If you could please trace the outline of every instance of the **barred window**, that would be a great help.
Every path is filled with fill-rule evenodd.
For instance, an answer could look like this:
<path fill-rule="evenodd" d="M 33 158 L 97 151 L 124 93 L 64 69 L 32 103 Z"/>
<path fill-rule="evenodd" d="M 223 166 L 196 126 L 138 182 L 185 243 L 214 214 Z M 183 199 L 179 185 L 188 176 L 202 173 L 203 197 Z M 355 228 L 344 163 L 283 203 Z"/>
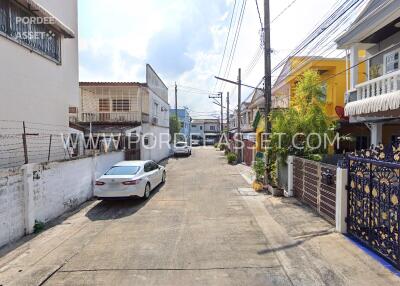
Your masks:
<path fill-rule="evenodd" d="M 113 99 L 112 103 L 113 107 L 113 111 L 116 112 L 126 112 L 130 111 L 130 103 L 129 99 Z"/>
<path fill-rule="evenodd" d="M 109 99 L 99 99 L 99 111 L 102 112 L 109 112 L 110 110 L 110 103 Z"/>
<path fill-rule="evenodd" d="M 0 0 L 0 35 L 2 34 L 16 42 L 43 55 L 51 58 L 59 62 L 61 61 L 61 37 L 58 32 L 51 28 L 51 25 L 45 24 L 39 24 L 32 22 L 32 18 L 37 19 L 35 14 L 16 2 L 8 0 Z"/>

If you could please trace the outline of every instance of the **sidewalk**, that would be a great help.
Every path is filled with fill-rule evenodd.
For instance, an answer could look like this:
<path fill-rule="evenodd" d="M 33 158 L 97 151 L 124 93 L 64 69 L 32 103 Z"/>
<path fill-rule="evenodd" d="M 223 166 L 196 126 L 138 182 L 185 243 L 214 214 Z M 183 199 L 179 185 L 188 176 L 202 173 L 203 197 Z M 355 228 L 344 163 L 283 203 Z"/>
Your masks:
<path fill-rule="evenodd" d="M 278 198 L 263 194 L 256 196 L 246 195 L 242 196 L 263 232 L 269 245 L 264 251 L 259 252 L 260 256 L 273 252 L 280 262 L 292 285 L 400 285 L 400 272 L 392 272 L 360 248 L 352 241 L 344 235 L 335 232 L 334 226 L 325 220 L 309 208 L 294 198 Z M 253 174 L 251 168 L 243 165 L 237 165 L 238 169 L 247 182 Z"/>

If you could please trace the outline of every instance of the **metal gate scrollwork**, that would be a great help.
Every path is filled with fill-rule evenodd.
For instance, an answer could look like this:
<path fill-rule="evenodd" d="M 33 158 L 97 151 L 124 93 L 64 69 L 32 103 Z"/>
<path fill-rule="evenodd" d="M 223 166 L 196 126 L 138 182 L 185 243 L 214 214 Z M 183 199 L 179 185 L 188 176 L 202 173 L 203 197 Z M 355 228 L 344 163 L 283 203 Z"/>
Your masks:
<path fill-rule="evenodd" d="M 398 142 L 386 149 L 381 145 L 371 149 L 353 153 L 347 156 L 349 172 L 348 199 L 348 215 L 347 219 L 348 233 L 368 246 L 392 263 L 398 268 L 400 268 L 400 243 L 399 239 L 400 205 L 400 143 Z"/>

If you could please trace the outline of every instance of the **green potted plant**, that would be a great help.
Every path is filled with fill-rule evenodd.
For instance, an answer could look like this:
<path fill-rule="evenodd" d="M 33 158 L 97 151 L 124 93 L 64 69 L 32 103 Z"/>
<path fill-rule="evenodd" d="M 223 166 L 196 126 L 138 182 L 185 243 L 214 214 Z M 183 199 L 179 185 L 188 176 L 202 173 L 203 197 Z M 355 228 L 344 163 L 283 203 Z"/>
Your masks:
<path fill-rule="evenodd" d="M 264 180 L 265 168 L 265 164 L 264 160 L 260 158 L 256 158 L 256 160 L 253 164 L 253 171 L 255 172 L 256 176 L 256 177 L 252 185 L 253 189 L 258 192 L 262 191 L 264 188 Z"/>
<path fill-rule="evenodd" d="M 227 157 L 228 163 L 233 165 L 236 164 L 237 164 L 237 155 L 235 153 L 231 152 L 229 153 L 228 153 Z"/>

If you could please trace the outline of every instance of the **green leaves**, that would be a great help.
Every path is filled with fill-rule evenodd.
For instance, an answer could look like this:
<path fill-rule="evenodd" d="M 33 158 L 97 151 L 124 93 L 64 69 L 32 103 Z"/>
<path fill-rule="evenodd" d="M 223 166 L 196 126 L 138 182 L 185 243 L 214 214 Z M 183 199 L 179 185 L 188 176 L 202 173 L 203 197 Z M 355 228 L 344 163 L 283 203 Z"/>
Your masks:
<path fill-rule="evenodd" d="M 295 94 L 291 96 L 291 104 L 289 108 L 284 110 L 275 111 L 271 113 L 272 126 L 271 145 L 269 156 L 279 155 L 283 160 L 290 154 L 309 157 L 313 154 L 327 153 L 319 143 L 320 139 L 327 135 L 331 138 L 333 134 L 332 122 L 326 112 L 326 108 L 324 100 L 324 89 L 318 72 L 312 70 L 308 70 L 300 77 L 295 89 Z M 319 148 L 310 148 L 310 146 L 318 146 Z M 305 148 L 295 148 L 300 146 Z"/>

